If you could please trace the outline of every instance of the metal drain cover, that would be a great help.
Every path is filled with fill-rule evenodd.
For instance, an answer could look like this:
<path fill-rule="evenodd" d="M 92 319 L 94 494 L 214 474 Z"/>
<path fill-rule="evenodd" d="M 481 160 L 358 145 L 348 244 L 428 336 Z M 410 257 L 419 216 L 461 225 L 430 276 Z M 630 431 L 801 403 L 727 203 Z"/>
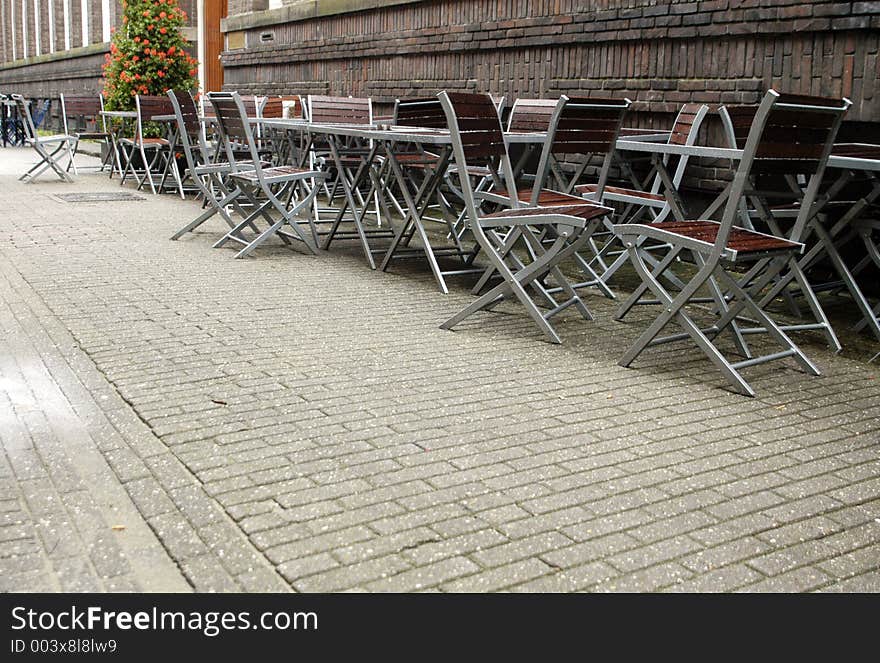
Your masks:
<path fill-rule="evenodd" d="M 73 203 L 96 202 L 136 201 L 144 201 L 144 197 L 128 192 L 122 191 L 117 192 L 92 192 L 55 194 L 55 197 L 64 202 Z"/>

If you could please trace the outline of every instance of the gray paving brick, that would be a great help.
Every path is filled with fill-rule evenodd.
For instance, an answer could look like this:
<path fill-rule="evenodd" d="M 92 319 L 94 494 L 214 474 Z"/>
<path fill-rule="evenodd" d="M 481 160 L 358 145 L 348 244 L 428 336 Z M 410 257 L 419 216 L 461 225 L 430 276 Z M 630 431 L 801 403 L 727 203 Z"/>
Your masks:
<path fill-rule="evenodd" d="M 296 590 L 306 592 L 328 592 L 354 588 L 374 580 L 391 576 L 410 568 L 410 564 L 398 555 L 390 555 L 338 568 L 297 580 L 292 583 Z"/>
<path fill-rule="evenodd" d="M 802 567 L 771 578 L 766 578 L 755 583 L 747 585 L 739 590 L 745 592 L 803 592 L 816 589 L 829 582 L 832 577 L 813 567 Z"/>
<path fill-rule="evenodd" d="M 709 593 L 728 592 L 747 585 L 751 585 L 764 579 L 760 573 L 742 564 L 734 564 L 729 566 L 708 571 L 689 579 L 680 581 L 665 587 L 663 591 L 672 592 Z"/>
<path fill-rule="evenodd" d="M 518 592 L 551 592 L 555 593 L 579 591 L 596 584 L 606 582 L 620 574 L 614 568 L 603 562 L 592 562 L 587 564 L 558 571 L 550 575 L 545 575 L 533 580 L 511 587 L 509 591 Z"/>
<path fill-rule="evenodd" d="M 488 570 L 447 583 L 442 586 L 445 591 L 454 592 L 488 592 L 519 584 L 535 578 L 552 572 L 552 567 L 538 559 L 531 558 Z"/>
<path fill-rule="evenodd" d="M 393 576 L 369 583 L 365 586 L 368 591 L 389 592 L 403 592 L 419 590 L 437 585 L 479 571 L 480 567 L 468 559 L 461 557 L 452 557 L 431 564 L 399 573 Z"/>

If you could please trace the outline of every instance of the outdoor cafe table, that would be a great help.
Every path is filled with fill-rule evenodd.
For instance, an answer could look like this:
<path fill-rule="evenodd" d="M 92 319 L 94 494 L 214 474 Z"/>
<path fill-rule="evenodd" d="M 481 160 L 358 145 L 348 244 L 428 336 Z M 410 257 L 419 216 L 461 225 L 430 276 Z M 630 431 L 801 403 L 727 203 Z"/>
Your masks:
<path fill-rule="evenodd" d="M 815 221 L 809 225 L 819 238 L 799 261 L 803 269 L 808 268 L 824 257 L 829 259 L 864 317 L 855 327 L 857 331 L 868 327 L 880 341 L 880 305 L 872 309 L 855 278 L 859 271 L 873 262 L 868 254 L 851 270 L 844 261 L 838 249 L 856 237 L 858 232 L 857 225 L 867 209 L 880 198 L 880 145 L 860 143 L 840 143 L 833 146 L 827 168 L 839 171 L 838 177 L 816 203 L 812 217 Z M 828 227 L 816 218 L 826 205 L 834 202 L 849 182 L 860 172 L 870 188 L 847 208 L 834 224 Z M 767 294 L 774 295 L 791 279 L 784 279 Z"/>
<path fill-rule="evenodd" d="M 390 244 L 379 267 L 384 271 L 394 259 L 411 257 L 415 254 L 424 254 L 441 291 L 448 294 L 445 277 L 454 274 L 483 272 L 482 268 L 472 267 L 473 251 L 465 251 L 460 243 L 447 247 L 436 247 L 431 243 L 424 225 L 424 214 L 441 182 L 451 157 L 451 137 L 448 130 L 389 126 L 311 123 L 300 120 L 264 119 L 260 121 L 266 127 L 306 132 L 312 137 L 319 135 L 326 138 L 338 172 L 344 172 L 339 147 L 342 139 L 353 138 L 369 142 L 372 146 L 362 160 L 351 183 L 344 176 L 339 179 L 346 197 L 321 247 L 327 249 L 335 238 L 339 237 L 340 226 L 346 213 L 350 213 L 366 258 L 372 269 L 376 267 L 363 223 L 367 204 L 359 205 L 352 191 L 369 180 L 370 190 L 364 201 L 370 200 L 374 194 L 384 195 L 388 187 L 377 173 L 376 162 L 380 156 L 391 172 L 404 200 L 403 221 L 393 232 Z M 414 144 L 432 148 L 432 152 L 424 154 L 428 164 L 424 180 L 415 188 L 407 178 L 399 159 L 400 152 L 396 147 L 402 144 Z M 441 269 L 437 257 L 444 255 L 458 257 L 463 263 L 462 268 L 453 270 Z M 409 241 L 416 234 L 423 245 L 418 248 L 409 248 Z M 453 241 L 459 241 L 453 233 Z"/>
<path fill-rule="evenodd" d="M 340 225 L 346 212 L 350 212 L 366 258 L 372 268 L 376 267 L 363 223 L 366 211 L 365 205 L 358 206 L 352 191 L 370 178 L 372 187 L 364 200 L 369 200 L 375 192 L 382 195 L 387 187 L 376 174 L 375 162 L 380 153 L 390 169 L 405 200 L 404 221 L 396 230 L 379 268 L 385 271 L 393 259 L 410 257 L 415 254 L 424 254 L 441 291 L 448 293 L 445 277 L 453 274 L 476 273 L 484 271 L 472 265 L 474 251 L 466 251 L 455 233 L 449 233 L 457 245 L 438 249 L 432 245 L 424 225 L 424 215 L 445 174 L 451 158 L 451 138 L 448 130 L 413 127 L 311 123 L 302 120 L 280 119 L 257 120 L 266 127 L 326 136 L 330 145 L 332 155 L 340 173 L 342 168 L 338 147 L 340 138 L 358 138 L 372 143 L 372 147 L 362 161 L 351 183 L 343 177 L 340 182 L 346 197 L 342 208 L 337 210 L 334 222 L 323 243 L 325 250 L 338 235 Z M 400 153 L 397 146 L 403 144 L 413 144 L 431 148 L 432 162 L 422 183 L 413 191 L 398 157 Z M 504 134 L 508 144 L 542 145 L 546 140 L 546 132 L 512 132 Z M 666 141 L 669 133 L 650 130 L 625 129 L 626 135 L 634 141 Z M 437 259 L 438 255 L 457 256 L 463 262 L 462 269 L 442 270 Z M 418 234 L 422 247 L 415 249 L 409 248 L 409 239 Z"/>

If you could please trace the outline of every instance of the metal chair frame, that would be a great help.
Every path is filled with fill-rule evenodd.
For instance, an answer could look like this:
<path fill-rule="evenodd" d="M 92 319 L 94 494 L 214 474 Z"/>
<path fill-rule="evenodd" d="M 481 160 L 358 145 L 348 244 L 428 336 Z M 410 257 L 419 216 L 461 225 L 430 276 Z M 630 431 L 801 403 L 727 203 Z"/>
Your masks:
<path fill-rule="evenodd" d="M 755 392 L 738 371 L 748 367 L 792 356 L 807 373 L 819 375 L 818 369 L 765 310 L 766 300 L 757 301 L 784 269 L 797 270 L 797 259 L 805 247 L 795 239 L 801 237 L 813 206 L 833 142 L 849 102 L 786 95 L 770 90 L 764 97 L 747 128 L 741 160 L 732 181 L 721 221 L 693 221 L 614 225 L 614 232 L 623 242 L 642 283 L 618 311 L 616 319 L 621 319 L 649 290 L 662 307 L 661 313 L 621 358 L 620 365 L 629 366 L 647 347 L 689 339 L 708 357 L 738 393 L 754 397 Z M 802 172 L 810 176 L 793 233 L 787 238 L 735 227 L 741 211 L 741 203 L 757 172 Z M 690 258 L 698 270 L 675 295 L 660 282 L 660 277 L 680 258 Z M 686 309 L 702 288 L 708 287 L 714 301 L 714 310 L 706 311 L 717 318 L 711 326 L 701 328 Z M 767 333 L 783 350 L 755 358 L 744 341 L 745 334 Z M 642 245 L 645 239 L 670 245 L 667 254 L 653 266 L 645 260 Z M 737 352 L 746 359 L 732 363 L 715 344 L 716 338 L 729 330 Z M 674 320 L 684 332 L 659 338 L 660 332 Z M 756 320 L 760 327 L 743 328 L 739 322 Z M 733 269 L 742 265 L 747 270 L 744 274 Z"/>
<path fill-rule="evenodd" d="M 27 101 L 21 95 L 13 94 L 12 98 L 23 126 L 25 144 L 31 145 L 41 159 L 19 178 L 19 181 L 32 182 L 45 171 L 51 169 L 62 181 L 69 182 L 74 181 L 56 159 L 62 152 L 66 150 L 68 158 L 72 158 L 72 144 L 76 141 L 75 137 L 64 134 L 45 136 L 40 136 L 38 132 Z"/>
<path fill-rule="evenodd" d="M 100 114 L 104 109 L 103 97 L 99 95 L 69 95 L 59 94 L 62 114 L 62 121 L 65 134 L 74 136 L 77 140 L 67 167 L 68 172 L 72 169 L 78 175 L 78 168 L 75 160 L 81 140 L 98 140 L 106 146 L 106 154 L 102 157 L 100 165 L 92 167 L 95 171 L 102 172 L 109 166 L 111 170 L 118 161 L 118 154 L 114 154 L 114 150 L 105 118 Z M 94 124 L 94 131 L 89 131 L 89 123 Z"/>
<path fill-rule="evenodd" d="M 230 167 L 229 180 L 242 192 L 254 210 L 240 222 L 231 228 L 213 247 L 220 247 L 230 241 L 242 245 L 235 258 L 245 257 L 271 237 L 276 236 L 289 246 L 294 241 L 300 242 L 310 254 L 317 254 L 317 230 L 310 214 L 305 222 L 294 219 L 303 212 L 308 213 L 325 175 L 318 171 L 289 166 L 265 167 L 260 158 L 257 141 L 254 136 L 248 114 L 240 96 L 236 93 L 217 92 L 207 94 L 216 115 L 218 132 Z M 253 228 L 260 217 L 268 223 L 268 227 L 251 239 L 245 238 L 242 233 L 247 228 Z M 250 161 L 241 165 L 236 158 L 233 144 L 240 145 L 249 151 Z"/>
<path fill-rule="evenodd" d="M 491 99 L 485 95 L 441 92 L 439 97 L 446 116 L 470 230 L 494 268 L 502 278 L 502 283 L 491 289 L 440 326 L 448 330 L 480 310 L 491 310 L 503 301 L 512 297 L 519 301 L 549 342 L 560 343 L 560 338 L 549 322 L 550 318 L 573 305 L 584 319 L 592 319 L 591 313 L 559 269 L 559 263 L 571 255 L 586 241 L 588 228 L 598 226 L 598 219 L 612 210 L 590 203 L 552 208 L 525 206 L 514 193 L 506 202 L 509 208 L 492 214 L 481 214 L 468 173 L 474 165 L 488 167 L 506 186 L 508 191 L 516 192 L 515 182 L 500 120 Z M 532 288 L 545 277 L 553 278 L 567 297 L 564 301 L 547 301 L 544 287 Z M 532 259 L 526 264 L 519 259 L 511 265 L 507 259 L 516 244 L 521 244 Z M 538 299 L 551 308 L 543 313 L 526 289 L 533 288 Z M 548 245 L 540 237 L 547 228 L 553 228 L 554 241 Z M 564 97 L 557 108 L 551 132 L 555 129 L 565 101 Z"/>

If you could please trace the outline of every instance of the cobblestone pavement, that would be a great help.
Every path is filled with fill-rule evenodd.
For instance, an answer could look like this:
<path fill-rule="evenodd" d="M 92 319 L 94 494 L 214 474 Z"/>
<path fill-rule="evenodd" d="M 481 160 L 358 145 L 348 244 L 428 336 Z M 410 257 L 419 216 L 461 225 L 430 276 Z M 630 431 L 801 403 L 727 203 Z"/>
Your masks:
<path fill-rule="evenodd" d="M 200 211 L 196 202 L 146 194 L 138 202 L 64 203 L 53 196 L 62 192 L 119 191 L 117 182 L 82 174 L 73 186 L 46 180 L 25 187 L 14 180 L 31 156 L 12 149 L 0 151 L 0 344 L 0 436 L 4 445 L 0 589 L 157 589 L 311 591 L 365 590 L 514 591 L 880 591 L 880 368 L 866 364 L 868 349 L 836 358 L 809 336 L 803 345 L 824 371 L 823 378 L 808 377 L 786 362 L 748 369 L 758 399 L 731 395 L 706 360 L 670 348 L 650 353 L 629 370 L 616 366 L 618 355 L 644 326 L 647 312 L 616 324 L 611 303 L 591 295 L 595 323 L 570 316 L 560 325 L 563 346 L 545 345 L 516 306 L 473 318 L 451 333 L 437 325 L 471 298 L 462 279 L 442 296 L 421 264 L 372 273 L 353 247 L 312 258 L 274 245 L 243 261 L 210 246 L 222 228 L 219 221 L 175 243 L 166 238 Z"/>

